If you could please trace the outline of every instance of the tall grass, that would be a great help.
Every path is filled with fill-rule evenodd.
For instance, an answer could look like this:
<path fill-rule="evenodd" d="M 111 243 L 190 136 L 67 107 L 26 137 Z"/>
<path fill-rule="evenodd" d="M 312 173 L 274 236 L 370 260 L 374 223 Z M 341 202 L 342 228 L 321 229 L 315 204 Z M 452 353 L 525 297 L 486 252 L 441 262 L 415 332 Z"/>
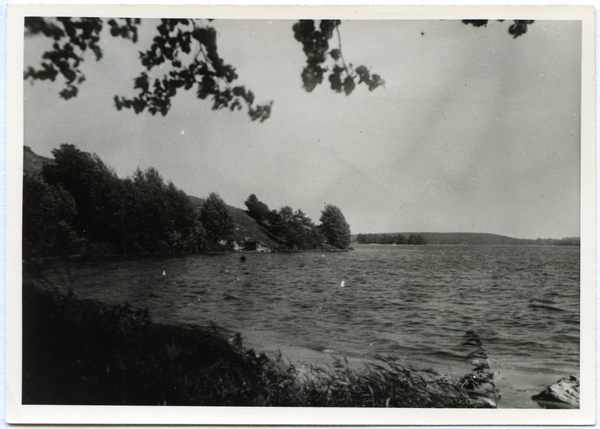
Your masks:
<path fill-rule="evenodd" d="M 392 356 L 380 357 L 379 362 L 352 369 L 346 362 L 338 361 L 328 367 L 294 364 L 284 361 L 281 357 L 271 358 L 244 347 L 240 336 L 225 338 L 216 326 L 203 328 L 189 325 L 164 325 L 153 323 L 147 310 L 134 310 L 127 304 L 108 307 L 97 302 L 77 299 L 72 290 L 64 294 L 55 289 L 43 289 L 30 285 L 23 285 L 23 404 L 112 405 L 178 405 L 352 407 L 490 407 L 489 403 L 473 400 L 465 387 L 431 370 L 417 370 L 401 364 Z"/>

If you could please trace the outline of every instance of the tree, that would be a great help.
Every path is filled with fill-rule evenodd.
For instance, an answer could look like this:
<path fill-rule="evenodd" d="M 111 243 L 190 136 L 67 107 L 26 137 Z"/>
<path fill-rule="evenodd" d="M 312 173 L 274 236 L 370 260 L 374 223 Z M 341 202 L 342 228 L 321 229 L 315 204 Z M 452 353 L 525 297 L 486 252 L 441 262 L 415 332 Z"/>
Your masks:
<path fill-rule="evenodd" d="M 336 247 L 343 249 L 347 248 L 351 242 L 351 234 L 350 227 L 340 209 L 333 205 L 328 204 L 322 212 L 320 219 L 321 223 L 320 227 L 321 231 L 329 244 Z"/>
<path fill-rule="evenodd" d="M 164 180 L 156 168 L 151 167 L 142 172 L 138 167 L 132 179 L 126 179 L 124 183 L 133 185 L 133 192 L 129 193 L 129 200 L 125 205 L 129 210 L 128 219 L 134 218 L 134 222 L 128 225 L 128 233 L 133 241 L 132 246 L 137 252 L 158 253 L 195 253 L 203 246 L 202 229 L 192 203 L 184 192 L 176 188 L 172 182 L 165 184 Z"/>
<path fill-rule="evenodd" d="M 255 194 L 251 194 L 245 202 L 246 207 L 248 208 L 248 214 L 253 218 L 259 222 L 261 222 L 265 219 L 269 212 L 269 209 L 267 205 L 259 200 L 258 199 Z"/>
<path fill-rule="evenodd" d="M 73 201 L 74 213 L 65 219 L 65 225 L 70 227 L 91 246 L 88 250 L 101 253 L 135 254 L 144 253 L 149 254 L 192 253 L 199 251 L 204 245 L 204 233 L 193 205 L 185 193 L 177 188 L 170 181 L 167 185 L 158 171 L 151 167 L 144 171 L 137 169 L 132 178 L 119 179 L 113 171 L 105 165 L 97 155 L 81 151 L 73 145 L 63 145 L 53 151 L 55 162 L 44 165 L 42 172 L 45 182 L 39 178 L 39 184 L 28 178 L 23 179 L 27 195 L 24 210 L 24 238 L 31 228 L 39 229 L 40 219 L 48 219 L 50 226 L 57 223 L 50 218 L 59 216 L 53 207 L 62 201 L 66 202 Z M 64 240 L 59 236 L 48 234 L 48 241 Z M 46 218 L 40 217 L 39 211 L 48 211 Z M 70 232 L 65 228 L 65 234 Z"/>
<path fill-rule="evenodd" d="M 272 234 L 278 237 L 285 242 L 291 248 L 295 248 L 304 250 L 316 248 L 322 244 L 323 238 L 318 228 L 309 217 L 307 217 L 301 209 L 294 212 L 292 208 L 288 206 L 280 207 L 277 217 L 273 216 L 276 221 L 270 225 L 269 230 Z"/>
<path fill-rule="evenodd" d="M 73 231 L 71 224 L 77 213 L 76 206 L 74 199 L 61 185 L 56 186 L 48 185 L 39 177 L 26 174 L 23 177 L 23 233 L 22 237 L 23 249 L 23 258 L 28 259 L 33 257 L 66 256 L 70 254 L 73 246 L 77 240 L 77 234 Z"/>
<path fill-rule="evenodd" d="M 194 253 L 199 251 L 204 245 L 204 231 L 196 214 L 193 205 L 187 195 L 181 190 L 177 189 L 173 183 L 170 181 L 166 188 L 166 198 L 168 209 L 168 216 L 172 221 L 171 228 L 168 241 L 171 248 L 177 253 Z"/>
<path fill-rule="evenodd" d="M 203 205 L 200 214 L 200 221 L 208 237 L 210 244 L 215 245 L 219 243 L 219 241 L 226 239 L 233 234 L 235 227 L 232 217 L 225 203 L 218 194 L 213 192 L 209 196 Z"/>
<path fill-rule="evenodd" d="M 119 202 L 115 199 L 114 188 L 118 187 L 119 180 L 114 172 L 105 165 L 97 155 L 81 151 L 76 146 L 69 144 L 62 144 L 59 149 L 53 149 L 54 163 L 45 164 L 42 170 L 43 179 L 49 184 L 57 186 L 61 185 L 74 198 L 77 208 L 77 214 L 73 221 L 73 227 L 80 237 L 100 241 L 111 241 L 114 234 L 118 233 L 119 224 L 113 224 L 111 214 L 118 210 Z"/>
<path fill-rule="evenodd" d="M 199 99 L 211 98 L 213 110 L 227 108 L 233 111 L 245 108 L 251 119 L 262 122 L 270 117 L 273 102 L 255 105 L 253 92 L 240 85 L 235 86 L 234 82 L 238 77 L 234 67 L 226 63 L 218 54 L 216 30 L 207 24 L 212 20 L 194 19 L 162 19 L 156 29 L 156 34 L 150 47 L 140 53 L 140 62 L 147 69 L 134 79 L 134 89 L 138 90 L 138 95 L 132 98 L 114 95 L 116 109 L 133 109 L 137 114 L 147 109 L 152 114 L 160 113 L 165 116 L 171 108 L 171 101 L 180 89 L 189 90 L 194 88 Z M 138 18 L 113 19 L 60 17 L 55 18 L 25 17 L 25 35 L 42 35 L 54 40 L 51 50 L 44 53 L 39 68 L 28 67 L 23 76 L 27 80 L 55 80 L 59 74 L 65 79 L 65 88 L 60 92 L 59 96 L 67 100 L 78 95 L 79 87 L 86 79 L 79 66 L 83 62 L 86 51 L 91 50 L 98 62 L 103 56 L 101 32 L 106 22 L 110 28 L 111 36 L 130 40 L 135 44 L 138 40 L 138 26 L 142 25 L 142 20 Z M 371 91 L 386 83 L 378 74 L 372 74 L 365 65 L 355 67 L 345 61 L 342 50 L 339 20 L 320 20 L 317 28 L 315 20 L 300 20 L 292 26 L 295 39 L 302 44 L 307 62 L 301 74 L 304 89 L 309 92 L 322 82 L 328 72 L 331 90 L 350 95 L 357 85 L 364 83 Z M 515 37 L 526 33 L 527 26 L 534 21 L 515 20 L 508 32 Z M 462 20 L 466 24 L 478 27 L 487 25 L 488 20 Z M 161 76 L 151 77 L 152 73 L 157 74 L 156 69 L 165 67 L 169 70 Z M 329 43 L 335 31 L 337 38 L 337 47 L 330 49 Z M 334 63 L 327 65 L 328 59 Z"/>

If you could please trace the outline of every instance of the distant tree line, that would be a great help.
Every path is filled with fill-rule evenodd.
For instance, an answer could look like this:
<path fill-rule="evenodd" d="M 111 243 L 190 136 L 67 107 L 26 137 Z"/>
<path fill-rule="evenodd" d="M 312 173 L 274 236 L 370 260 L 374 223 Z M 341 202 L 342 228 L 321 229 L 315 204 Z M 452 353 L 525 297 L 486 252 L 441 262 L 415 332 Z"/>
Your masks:
<path fill-rule="evenodd" d="M 357 242 L 361 244 L 395 244 L 422 245 L 426 244 L 426 239 L 422 235 L 416 234 L 410 234 L 407 236 L 403 234 L 358 234 L 357 238 Z"/>
<path fill-rule="evenodd" d="M 531 241 L 527 244 L 543 245 L 558 246 L 580 246 L 580 237 L 570 237 L 572 238 L 554 239 L 548 239 L 550 238 L 545 239 L 539 238 L 535 240 L 528 240 Z"/>
<path fill-rule="evenodd" d="M 290 206 L 284 206 L 277 210 L 270 210 L 268 205 L 258 199 L 254 193 L 248 197 L 245 203 L 249 215 L 270 234 L 290 248 L 301 250 L 306 250 L 329 246 L 341 249 L 348 248 L 351 242 L 350 227 L 340 209 L 333 205 L 327 205 L 322 211 L 320 219 L 321 224 L 317 225 L 300 209 L 294 211 Z"/>
<path fill-rule="evenodd" d="M 174 186 L 173 182 L 166 183 L 157 170 L 151 167 L 144 171 L 137 169 L 131 177 L 121 179 L 96 155 L 81 151 L 75 145 L 65 144 L 53 150 L 54 162 L 45 164 L 40 174 L 24 174 L 23 189 L 23 258 L 56 256 L 87 253 L 136 255 L 134 254 L 168 254 L 193 253 L 216 248 L 234 232 L 234 223 L 223 200 L 215 192 L 210 195 L 200 210 L 196 209 L 186 194 Z"/>

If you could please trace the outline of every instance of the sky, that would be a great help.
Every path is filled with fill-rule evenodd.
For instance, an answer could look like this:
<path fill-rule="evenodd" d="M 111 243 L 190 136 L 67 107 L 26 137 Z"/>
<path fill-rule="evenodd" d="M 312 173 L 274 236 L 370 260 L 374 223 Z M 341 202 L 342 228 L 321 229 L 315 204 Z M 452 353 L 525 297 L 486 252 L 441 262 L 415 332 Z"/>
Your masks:
<path fill-rule="evenodd" d="M 508 34 L 509 22 L 492 22 L 485 28 L 475 28 L 454 20 L 343 21 L 340 28 L 344 58 L 355 65 L 363 64 L 386 80 L 386 85 L 371 92 L 362 84 L 349 96 L 334 93 L 326 82 L 310 93 L 304 92 L 300 75 L 306 60 L 301 45 L 293 37 L 291 20 L 219 20 L 209 23 L 217 29 L 219 54 L 237 69 L 238 82 L 253 91 L 258 103 L 273 101 L 272 117 L 263 123 L 252 122 L 244 112 L 212 111 L 210 102 L 197 99 L 193 91 L 178 93 L 167 117 L 115 110 L 113 95 L 134 96 L 133 79 L 143 70 L 137 52 L 147 47 L 157 22 L 145 19 L 138 45 L 102 34 L 103 59 L 98 62 L 88 53 L 82 68 L 87 78 L 75 99 L 64 101 L 57 96 L 64 82 L 25 82 L 25 144 L 44 157 L 64 142 L 74 144 L 82 150 L 95 153 L 121 177 L 132 175 L 135 169 L 153 167 L 187 194 L 203 198 L 216 191 L 229 205 L 243 208 L 248 195 L 255 194 L 273 210 L 285 205 L 302 210 L 317 223 L 326 203 L 340 207 L 354 233 L 401 232 L 486 232 L 521 238 L 556 238 L 579 236 L 581 113 L 581 23 L 573 21 L 537 21 L 517 40 Z M 24 66 L 37 65 L 49 42 L 42 37 L 26 37 Z"/>

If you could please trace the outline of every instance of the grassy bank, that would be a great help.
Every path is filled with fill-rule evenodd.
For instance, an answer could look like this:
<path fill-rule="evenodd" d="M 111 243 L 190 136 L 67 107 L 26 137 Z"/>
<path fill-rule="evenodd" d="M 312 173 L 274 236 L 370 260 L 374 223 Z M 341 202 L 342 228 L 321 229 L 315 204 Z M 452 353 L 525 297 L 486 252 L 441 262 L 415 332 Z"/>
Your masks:
<path fill-rule="evenodd" d="M 381 363 L 354 369 L 342 362 L 326 367 L 292 364 L 280 358 L 273 359 L 244 347 L 240 336 L 230 339 L 223 337 L 217 327 L 179 326 L 155 324 L 146 310 L 134 310 L 126 304 L 108 307 L 97 302 L 80 300 L 73 294 L 62 294 L 54 290 L 43 290 L 28 284 L 23 286 L 23 404 L 178 405 L 353 407 L 484 407 L 487 403 L 470 399 L 463 382 L 452 382 L 433 371 L 420 371 L 403 366 L 392 357 L 381 358 Z"/>

